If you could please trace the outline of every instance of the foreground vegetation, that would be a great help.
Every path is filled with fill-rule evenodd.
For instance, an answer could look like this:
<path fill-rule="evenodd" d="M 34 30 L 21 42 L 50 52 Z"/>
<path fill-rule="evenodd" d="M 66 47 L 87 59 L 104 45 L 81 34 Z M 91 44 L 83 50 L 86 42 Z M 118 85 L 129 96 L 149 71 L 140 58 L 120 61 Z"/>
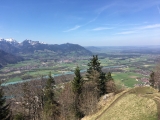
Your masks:
<path fill-rule="evenodd" d="M 156 120 L 160 119 L 158 117 L 159 112 L 158 107 L 160 104 L 160 102 L 157 102 L 156 99 L 160 99 L 160 93 L 158 93 L 158 91 L 150 87 L 137 87 L 135 88 L 126 90 L 121 93 L 111 97 L 107 100 L 101 99 L 100 103 L 101 102 L 103 101 L 105 103 L 101 109 L 96 113 L 90 116 L 88 116 L 82 119 L 83 120 L 107 120 L 105 119 L 114 120 L 136 120 Z"/>

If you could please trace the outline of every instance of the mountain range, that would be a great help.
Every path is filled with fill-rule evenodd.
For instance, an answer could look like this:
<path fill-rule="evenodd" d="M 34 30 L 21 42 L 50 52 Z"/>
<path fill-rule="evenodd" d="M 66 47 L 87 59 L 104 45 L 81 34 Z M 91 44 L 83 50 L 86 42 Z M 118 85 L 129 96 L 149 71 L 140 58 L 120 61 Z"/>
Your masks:
<path fill-rule="evenodd" d="M 31 54 L 35 52 L 36 51 L 44 51 L 48 50 L 57 53 L 57 55 L 60 55 L 65 57 L 67 55 L 83 56 L 90 55 L 93 53 L 83 47 L 77 44 L 73 44 L 69 43 L 63 44 L 57 45 L 59 44 L 47 44 L 42 42 L 29 40 L 24 40 L 24 41 L 20 43 L 13 39 L 0 39 L 0 68 L 7 64 L 13 64 L 18 62 L 24 60 L 22 57 L 18 57 L 19 55 L 19 53 L 26 54 L 31 53 Z"/>
<path fill-rule="evenodd" d="M 34 51 L 39 50 L 48 50 L 53 51 L 57 53 L 68 53 L 68 54 L 73 52 L 78 55 L 90 55 L 93 53 L 83 47 L 77 44 L 73 44 L 69 43 L 63 44 L 57 45 L 59 44 L 48 44 L 41 42 L 37 41 L 27 40 L 27 39 L 20 43 L 13 39 L 0 39 L 0 49 L 8 53 L 14 54 L 21 53 L 19 52 L 24 53 L 34 53 Z"/>

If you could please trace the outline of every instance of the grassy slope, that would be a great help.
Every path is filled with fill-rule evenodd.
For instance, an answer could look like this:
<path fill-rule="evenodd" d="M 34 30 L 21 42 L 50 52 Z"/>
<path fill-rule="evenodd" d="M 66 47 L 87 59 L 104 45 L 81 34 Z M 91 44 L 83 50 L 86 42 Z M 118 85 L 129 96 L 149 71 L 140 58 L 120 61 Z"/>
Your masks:
<path fill-rule="evenodd" d="M 83 120 L 134 120 L 158 120 L 158 116 L 157 115 L 159 111 L 158 112 L 158 107 L 160 104 L 158 101 L 159 100 L 160 102 L 160 94 L 155 90 L 149 87 L 138 87 L 140 88 L 135 88 L 124 91 L 122 93 L 118 94 L 112 98 L 108 101 L 106 103 L 98 112 L 93 115 L 83 118 Z M 154 94 L 151 94 L 152 93 Z"/>

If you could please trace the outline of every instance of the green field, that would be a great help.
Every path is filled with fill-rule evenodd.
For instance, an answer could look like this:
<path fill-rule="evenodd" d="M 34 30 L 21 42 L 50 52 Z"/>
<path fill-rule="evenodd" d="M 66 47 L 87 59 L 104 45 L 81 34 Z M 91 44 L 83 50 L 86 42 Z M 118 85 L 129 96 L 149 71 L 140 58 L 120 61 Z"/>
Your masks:
<path fill-rule="evenodd" d="M 0 79 L 4 79 L 9 82 L 18 80 L 24 76 L 31 76 L 31 78 L 34 78 L 48 75 L 49 72 L 52 72 L 52 74 L 59 74 L 72 71 L 73 72 L 78 65 L 81 70 L 85 70 L 88 69 L 88 63 L 91 57 L 92 56 L 84 56 L 76 57 L 71 54 L 72 55 L 63 56 L 59 56 L 55 53 L 51 51 L 37 51 L 33 54 L 19 54 L 27 60 L 20 62 L 16 64 L 10 64 L 0 70 L 1 74 L 0 75 Z M 122 82 L 125 86 L 132 87 L 136 84 L 141 83 L 137 81 L 136 82 L 136 78 L 140 78 L 144 77 L 140 74 L 135 73 L 136 70 L 152 71 L 155 65 L 154 61 L 156 57 L 151 57 L 147 54 L 143 54 L 141 55 L 137 53 L 138 54 L 133 54 L 133 56 L 130 54 L 121 53 L 121 50 L 118 48 L 114 50 L 110 49 L 106 49 L 106 51 L 102 51 L 107 53 L 105 54 L 109 54 L 104 56 L 102 55 L 99 56 L 99 60 L 101 64 L 102 67 L 111 66 L 120 66 L 122 65 L 127 67 L 122 68 L 120 72 L 113 72 L 112 77 L 117 81 L 118 81 Z M 71 60 L 71 62 L 63 62 L 66 60 Z M 134 55 L 138 55 L 139 56 L 134 56 Z M 145 77 L 149 77 L 149 75 Z"/>
<path fill-rule="evenodd" d="M 114 80 L 119 81 L 121 81 L 125 86 L 130 87 L 134 87 L 134 85 L 140 83 L 140 82 L 135 80 L 138 78 L 142 78 L 143 76 L 139 74 L 131 72 L 126 72 L 128 73 L 113 73 L 112 76 L 114 79 Z"/>

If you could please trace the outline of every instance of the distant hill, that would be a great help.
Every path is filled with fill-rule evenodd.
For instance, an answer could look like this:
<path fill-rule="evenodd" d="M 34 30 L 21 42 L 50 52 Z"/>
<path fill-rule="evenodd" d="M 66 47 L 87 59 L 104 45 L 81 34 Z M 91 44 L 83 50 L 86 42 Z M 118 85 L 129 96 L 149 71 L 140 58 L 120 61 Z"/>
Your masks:
<path fill-rule="evenodd" d="M 153 45 L 149 46 L 89 46 L 85 47 L 86 49 L 92 51 L 90 52 L 99 53 L 107 53 L 111 51 L 114 52 L 119 52 L 127 54 L 135 53 L 144 54 L 160 54 L 160 45 Z"/>
<path fill-rule="evenodd" d="M 2 50 L 0 50 L 0 68 L 7 64 L 13 64 L 23 60 L 23 58 L 21 57 L 15 56 L 6 52 L 5 52 Z"/>
<path fill-rule="evenodd" d="M 92 52 L 77 44 L 73 44 L 69 43 L 63 44 L 57 45 L 59 44 L 46 44 L 42 42 L 29 40 L 24 40 L 23 42 L 19 43 L 15 40 L 11 39 L 0 39 L 0 49 L 5 51 L 9 53 L 16 54 L 20 52 L 23 53 L 34 53 L 34 51 L 40 50 L 44 51 L 42 50 L 48 50 L 53 51 L 57 53 L 66 54 L 64 55 L 68 54 L 85 55 L 91 55 L 92 53 Z"/>
<path fill-rule="evenodd" d="M 160 93 L 158 93 L 158 91 L 150 87 L 136 87 L 138 88 L 129 89 L 118 94 L 114 96 L 112 95 L 111 97 L 107 98 L 104 97 L 106 96 L 103 96 L 99 103 L 100 106 L 103 106 L 97 112 L 92 115 L 84 117 L 82 120 L 159 120 L 160 118 L 160 108 L 159 110 L 160 102 Z"/>

